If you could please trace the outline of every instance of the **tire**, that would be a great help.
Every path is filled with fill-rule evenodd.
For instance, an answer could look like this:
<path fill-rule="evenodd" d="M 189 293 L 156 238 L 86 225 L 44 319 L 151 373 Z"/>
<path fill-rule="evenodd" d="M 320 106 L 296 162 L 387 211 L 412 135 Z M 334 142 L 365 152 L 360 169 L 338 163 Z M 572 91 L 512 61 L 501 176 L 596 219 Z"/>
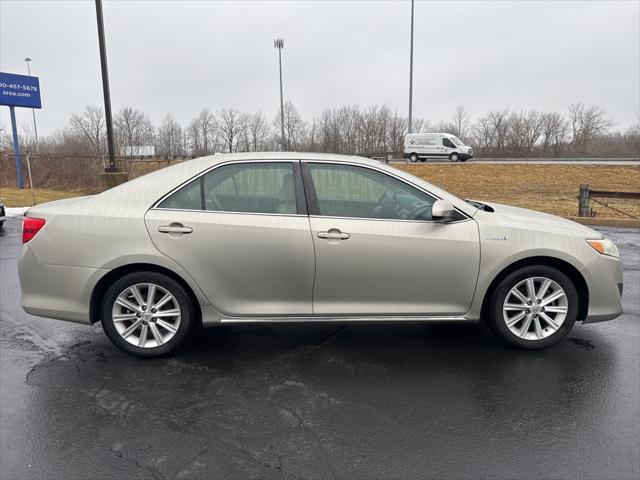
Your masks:
<path fill-rule="evenodd" d="M 419 158 L 417 154 L 413 153 L 411 153 L 409 159 L 410 157 L 410 161 L 414 163 L 418 161 Z"/>
<path fill-rule="evenodd" d="M 150 358 L 163 356 L 173 352 L 183 344 L 193 331 L 196 320 L 194 307 L 189 295 L 182 285 L 173 279 L 160 273 L 147 271 L 128 274 L 115 281 L 104 295 L 101 310 L 102 326 L 109 339 L 119 348 L 128 353 L 139 357 Z M 150 291 L 157 309 L 147 308 Z M 137 307 L 137 309 L 129 308 L 116 301 L 120 300 L 131 307 Z M 154 317 L 153 313 L 159 313 L 161 317 Z M 120 316 L 120 320 L 114 319 L 114 315 Z M 136 289 L 139 295 L 133 294 Z M 167 300 L 166 294 L 171 298 Z M 142 302 L 135 299 L 139 298 Z"/>
<path fill-rule="evenodd" d="M 572 328 L 577 318 L 579 298 L 574 284 L 564 273 L 552 267 L 543 265 L 522 267 L 508 275 L 496 286 L 491 299 L 488 320 L 493 331 L 507 344 L 524 349 L 539 349 L 548 347 L 562 340 Z M 529 279 L 533 279 L 534 296 L 529 295 Z M 544 305 L 545 301 L 554 296 L 558 298 Z M 520 321 L 516 318 L 524 314 Z M 538 302 L 538 297 L 542 297 L 542 301 Z M 513 291 L 517 288 L 519 295 Z M 530 305 L 525 300 L 532 301 Z M 541 292 L 546 286 L 546 290 Z"/>
<path fill-rule="evenodd" d="M 452 153 L 449 158 L 451 162 L 458 162 L 459 160 L 459 155 L 456 153 Z"/>

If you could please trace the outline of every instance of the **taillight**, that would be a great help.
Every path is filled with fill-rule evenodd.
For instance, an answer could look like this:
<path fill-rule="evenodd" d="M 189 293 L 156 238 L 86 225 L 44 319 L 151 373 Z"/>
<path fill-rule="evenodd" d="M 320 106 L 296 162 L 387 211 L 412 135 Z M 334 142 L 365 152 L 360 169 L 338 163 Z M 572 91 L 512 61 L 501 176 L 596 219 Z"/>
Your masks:
<path fill-rule="evenodd" d="M 24 217 L 23 223 L 22 238 L 22 243 L 24 244 L 30 241 L 42 228 L 45 224 L 45 220 L 40 218 Z"/>

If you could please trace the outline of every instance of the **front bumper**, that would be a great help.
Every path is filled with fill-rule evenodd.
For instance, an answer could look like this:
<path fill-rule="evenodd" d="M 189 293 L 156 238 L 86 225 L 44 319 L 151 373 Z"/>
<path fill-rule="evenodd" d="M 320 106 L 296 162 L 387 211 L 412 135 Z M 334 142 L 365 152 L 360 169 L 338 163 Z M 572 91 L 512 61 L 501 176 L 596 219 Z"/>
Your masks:
<path fill-rule="evenodd" d="M 589 297 L 589 304 L 587 317 L 583 323 L 590 323 L 611 320 L 616 318 L 623 313 L 622 299 L 623 283 L 623 269 L 622 262 L 618 259 L 600 254 L 599 258 L 589 265 L 582 273 L 588 285 Z"/>

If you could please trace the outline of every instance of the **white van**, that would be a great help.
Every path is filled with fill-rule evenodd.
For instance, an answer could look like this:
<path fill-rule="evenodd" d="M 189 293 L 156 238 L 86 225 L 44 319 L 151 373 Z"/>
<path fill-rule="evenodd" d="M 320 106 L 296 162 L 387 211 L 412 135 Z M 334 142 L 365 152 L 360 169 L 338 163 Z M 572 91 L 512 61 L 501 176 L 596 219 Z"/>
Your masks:
<path fill-rule="evenodd" d="M 459 161 L 463 162 L 473 157 L 473 152 L 471 147 L 467 146 L 455 136 L 447 133 L 411 133 L 405 135 L 404 152 L 404 158 L 409 158 L 413 163 L 419 160 L 423 162 L 428 158 L 447 158 L 451 161 L 455 162 Z"/>

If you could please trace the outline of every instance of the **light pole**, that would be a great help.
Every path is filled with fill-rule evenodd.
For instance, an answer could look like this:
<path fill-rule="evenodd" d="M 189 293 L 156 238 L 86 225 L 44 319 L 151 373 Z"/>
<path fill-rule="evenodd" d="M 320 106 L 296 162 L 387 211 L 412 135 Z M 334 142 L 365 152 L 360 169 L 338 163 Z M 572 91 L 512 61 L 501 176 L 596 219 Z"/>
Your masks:
<path fill-rule="evenodd" d="M 281 124 L 281 128 L 282 148 L 284 151 L 285 147 L 284 119 L 283 98 L 282 72 L 281 51 L 284 46 L 284 42 L 283 39 L 274 39 L 274 47 L 278 49 L 279 61 L 279 68 L 280 88 Z"/>
<path fill-rule="evenodd" d="M 95 0 L 97 21 L 98 35 L 102 77 L 106 127 L 107 133 L 107 137 L 109 165 L 105 170 L 111 172 L 117 171 L 115 163 L 111 105 L 109 84 L 106 51 L 102 5 L 102 0 Z"/>
<path fill-rule="evenodd" d="M 414 26 L 414 0 L 411 0 L 411 11 L 410 44 L 410 67 L 409 90 L 409 104 L 408 127 L 408 133 L 412 133 L 412 100 L 413 78 L 413 48 Z"/>
<path fill-rule="evenodd" d="M 39 145 L 37 128 L 36 123 L 35 109 L 32 108 L 33 121 L 35 138 L 36 146 L 36 153 L 39 153 Z M 28 71 L 28 76 L 31 76 L 30 69 L 30 62 L 33 60 L 27 56 L 24 60 L 26 62 Z"/>

